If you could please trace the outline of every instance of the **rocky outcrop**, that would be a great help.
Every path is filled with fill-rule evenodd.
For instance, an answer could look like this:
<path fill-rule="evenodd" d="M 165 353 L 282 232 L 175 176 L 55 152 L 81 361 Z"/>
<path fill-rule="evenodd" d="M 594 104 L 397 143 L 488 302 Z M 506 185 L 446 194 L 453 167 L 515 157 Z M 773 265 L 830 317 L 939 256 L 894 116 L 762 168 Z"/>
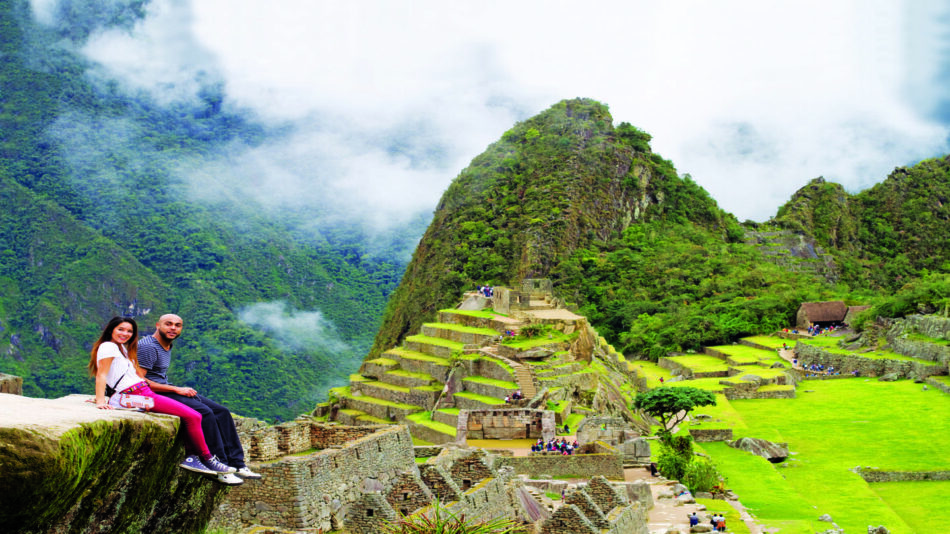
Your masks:
<path fill-rule="evenodd" d="M 738 440 L 727 442 L 728 446 L 749 452 L 756 455 L 761 456 L 773 463 L 778 463 L 786 459 L 789 455 L 787 444 L 777 444 L 763 439 L 757 438 L 743 437 Z"/>
<path fill-rule="evenodd" d="M 9 394 L 22 395 L 22 378 L 17 376 L 0 373 L 0 393 L 5 393 Z"/>
<path fill-rule="evenodd" d="M 197 532 L 204 529 L 216 504 L 228 491 L 227 487 L 201 475 L 180 469 L 177 465 L 184 455 L 176 417 L 115 410 L 99 410 L 84 401 L 89 396 L 75 395 L 52 400 L 31 398 L 15 395 L 0 395 L 0 477 L 6 490 L 0 494 L 0 524 L 5 532 L 39 533 L 54 532 L 84 533 L 89 532 L 137 533 L 144 532 Z"/>

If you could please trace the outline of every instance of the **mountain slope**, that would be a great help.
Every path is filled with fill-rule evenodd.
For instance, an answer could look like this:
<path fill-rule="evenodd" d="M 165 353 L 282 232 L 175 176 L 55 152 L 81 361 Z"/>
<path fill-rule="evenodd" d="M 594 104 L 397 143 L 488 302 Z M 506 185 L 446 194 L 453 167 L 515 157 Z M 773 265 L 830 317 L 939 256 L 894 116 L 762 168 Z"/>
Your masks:
<path fill-rule="evenodd" d="M 655 356 L 665 350 L 698 349 L 701 343 L 720 343 L 732 337 L 786 324 L 799 300 L 818 293 L 822 285 L 806 274 L 790 274 L 775 265 L 760 261 L 757 250 L 741 242 L 743 233 L 734 217 L 721 211 L 707 193 L 687 176 L 680 178 L 670 163 L 649 150 L 649 135 L 624 122 L 615 129 L 606 106 L 592 100 L 578 99 L 561 102 L 512 128 L 462 171 L 446 191 L 400 285 L 390 301 L 371 356 L 394 345 L 442 307 L 451 305 L 463 290 L 479 284 L 511 285 L 526 277 L 552 277 L 561 296 L 578 305 L 602 334 L 625 351 Z"/>

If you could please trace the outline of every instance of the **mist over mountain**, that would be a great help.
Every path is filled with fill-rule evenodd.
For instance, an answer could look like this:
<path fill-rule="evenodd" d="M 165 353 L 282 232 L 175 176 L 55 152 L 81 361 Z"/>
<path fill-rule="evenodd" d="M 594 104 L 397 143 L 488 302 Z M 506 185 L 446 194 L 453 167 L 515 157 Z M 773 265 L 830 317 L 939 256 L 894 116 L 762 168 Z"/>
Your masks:
<path fill-rule="evenodd" d="M 0 368 L 27 378 L 27 394 L 45 397 L 92 390 L 84 371 L 89 349 L 101 325 L 113 314 L 136 316 L 142 329 L 151 328 L 160 313 L 182 314 L 186 330 L 176 346 L 172 378 L 221 400 L 238 413 L 274 419 L 292 417 L 323 396 L 328 387 L 342 383 L 369 346 L 388 293 L 392 291 L 425 220 L 416 209 L 407 209 L 398 217 L 374 219 L 355 207 L 368 205 L 345 191 L 329 189 L 310 165 L 312 157 L 295 140 L 294 125 L 267 124 L 227 104 L 227 93 L 215 73 L 202 70 L 199 56 L 187 84 L 150 84 L 151 75 L 143 75 L 137 85 L 114 76 L 92 58 L 115 47 L 124 34 L 144 24 L 148 2 L 54 2 L 35 19 L 27 1 L 0 2 L 0 176 L 4 198 L 4 225 L 0 229 L 4 295 L 0 296 Z M 333 149 L 312 138 L 313 146 Z"/>

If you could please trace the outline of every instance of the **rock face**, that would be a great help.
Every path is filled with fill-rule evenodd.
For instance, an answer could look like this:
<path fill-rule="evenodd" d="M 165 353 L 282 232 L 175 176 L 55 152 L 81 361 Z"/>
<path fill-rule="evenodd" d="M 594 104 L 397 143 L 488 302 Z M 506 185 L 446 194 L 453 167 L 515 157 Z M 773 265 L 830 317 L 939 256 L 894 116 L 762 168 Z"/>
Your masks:
<path fill-rule="evenodd" d="M 0 395 L 0 477 L 6 489 L 0 496 L 0 524 L 5 532 L 112 532 L 116 533 L 163 532 L 197 532 L 203 529 L 220 497 L 228 491 L 225 486 L 201 475 L 180 469 L 178 465 L 184 454 L 177 430 L 179 418 L 127 411 L 99 410 L 84 401 L 89 396 L 75 395 L 52 400 L 29 398 L 16 395 Z"/>
<path fill-rule="evenodd" d="M 789 453 L 787 446 L 774 443 L 763 439 L 746 437 L 726 443 L 731 447 L 743 450 L 763 457 L 774 463 L 778 463 L 784 460 L 788 457 Z"/>

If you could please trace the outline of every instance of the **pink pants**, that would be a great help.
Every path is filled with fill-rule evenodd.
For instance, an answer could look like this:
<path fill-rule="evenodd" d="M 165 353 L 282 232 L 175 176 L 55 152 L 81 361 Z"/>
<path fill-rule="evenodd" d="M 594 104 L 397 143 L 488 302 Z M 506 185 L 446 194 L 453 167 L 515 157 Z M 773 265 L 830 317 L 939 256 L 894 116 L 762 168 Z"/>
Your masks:
<path fill-rule="evenodd" d="M 198 454 L 204 461 L 212 456 L 205 440 L 201 426 L 202 417 L 199 412 L 179 402 L 153 392 L 144 380 L 120 393 L 140 395 L 153 398 L 155 405 L 151 412 L 167 414 L 179 417 L 187 435 L 185 446 L 187 455 Z"/>

